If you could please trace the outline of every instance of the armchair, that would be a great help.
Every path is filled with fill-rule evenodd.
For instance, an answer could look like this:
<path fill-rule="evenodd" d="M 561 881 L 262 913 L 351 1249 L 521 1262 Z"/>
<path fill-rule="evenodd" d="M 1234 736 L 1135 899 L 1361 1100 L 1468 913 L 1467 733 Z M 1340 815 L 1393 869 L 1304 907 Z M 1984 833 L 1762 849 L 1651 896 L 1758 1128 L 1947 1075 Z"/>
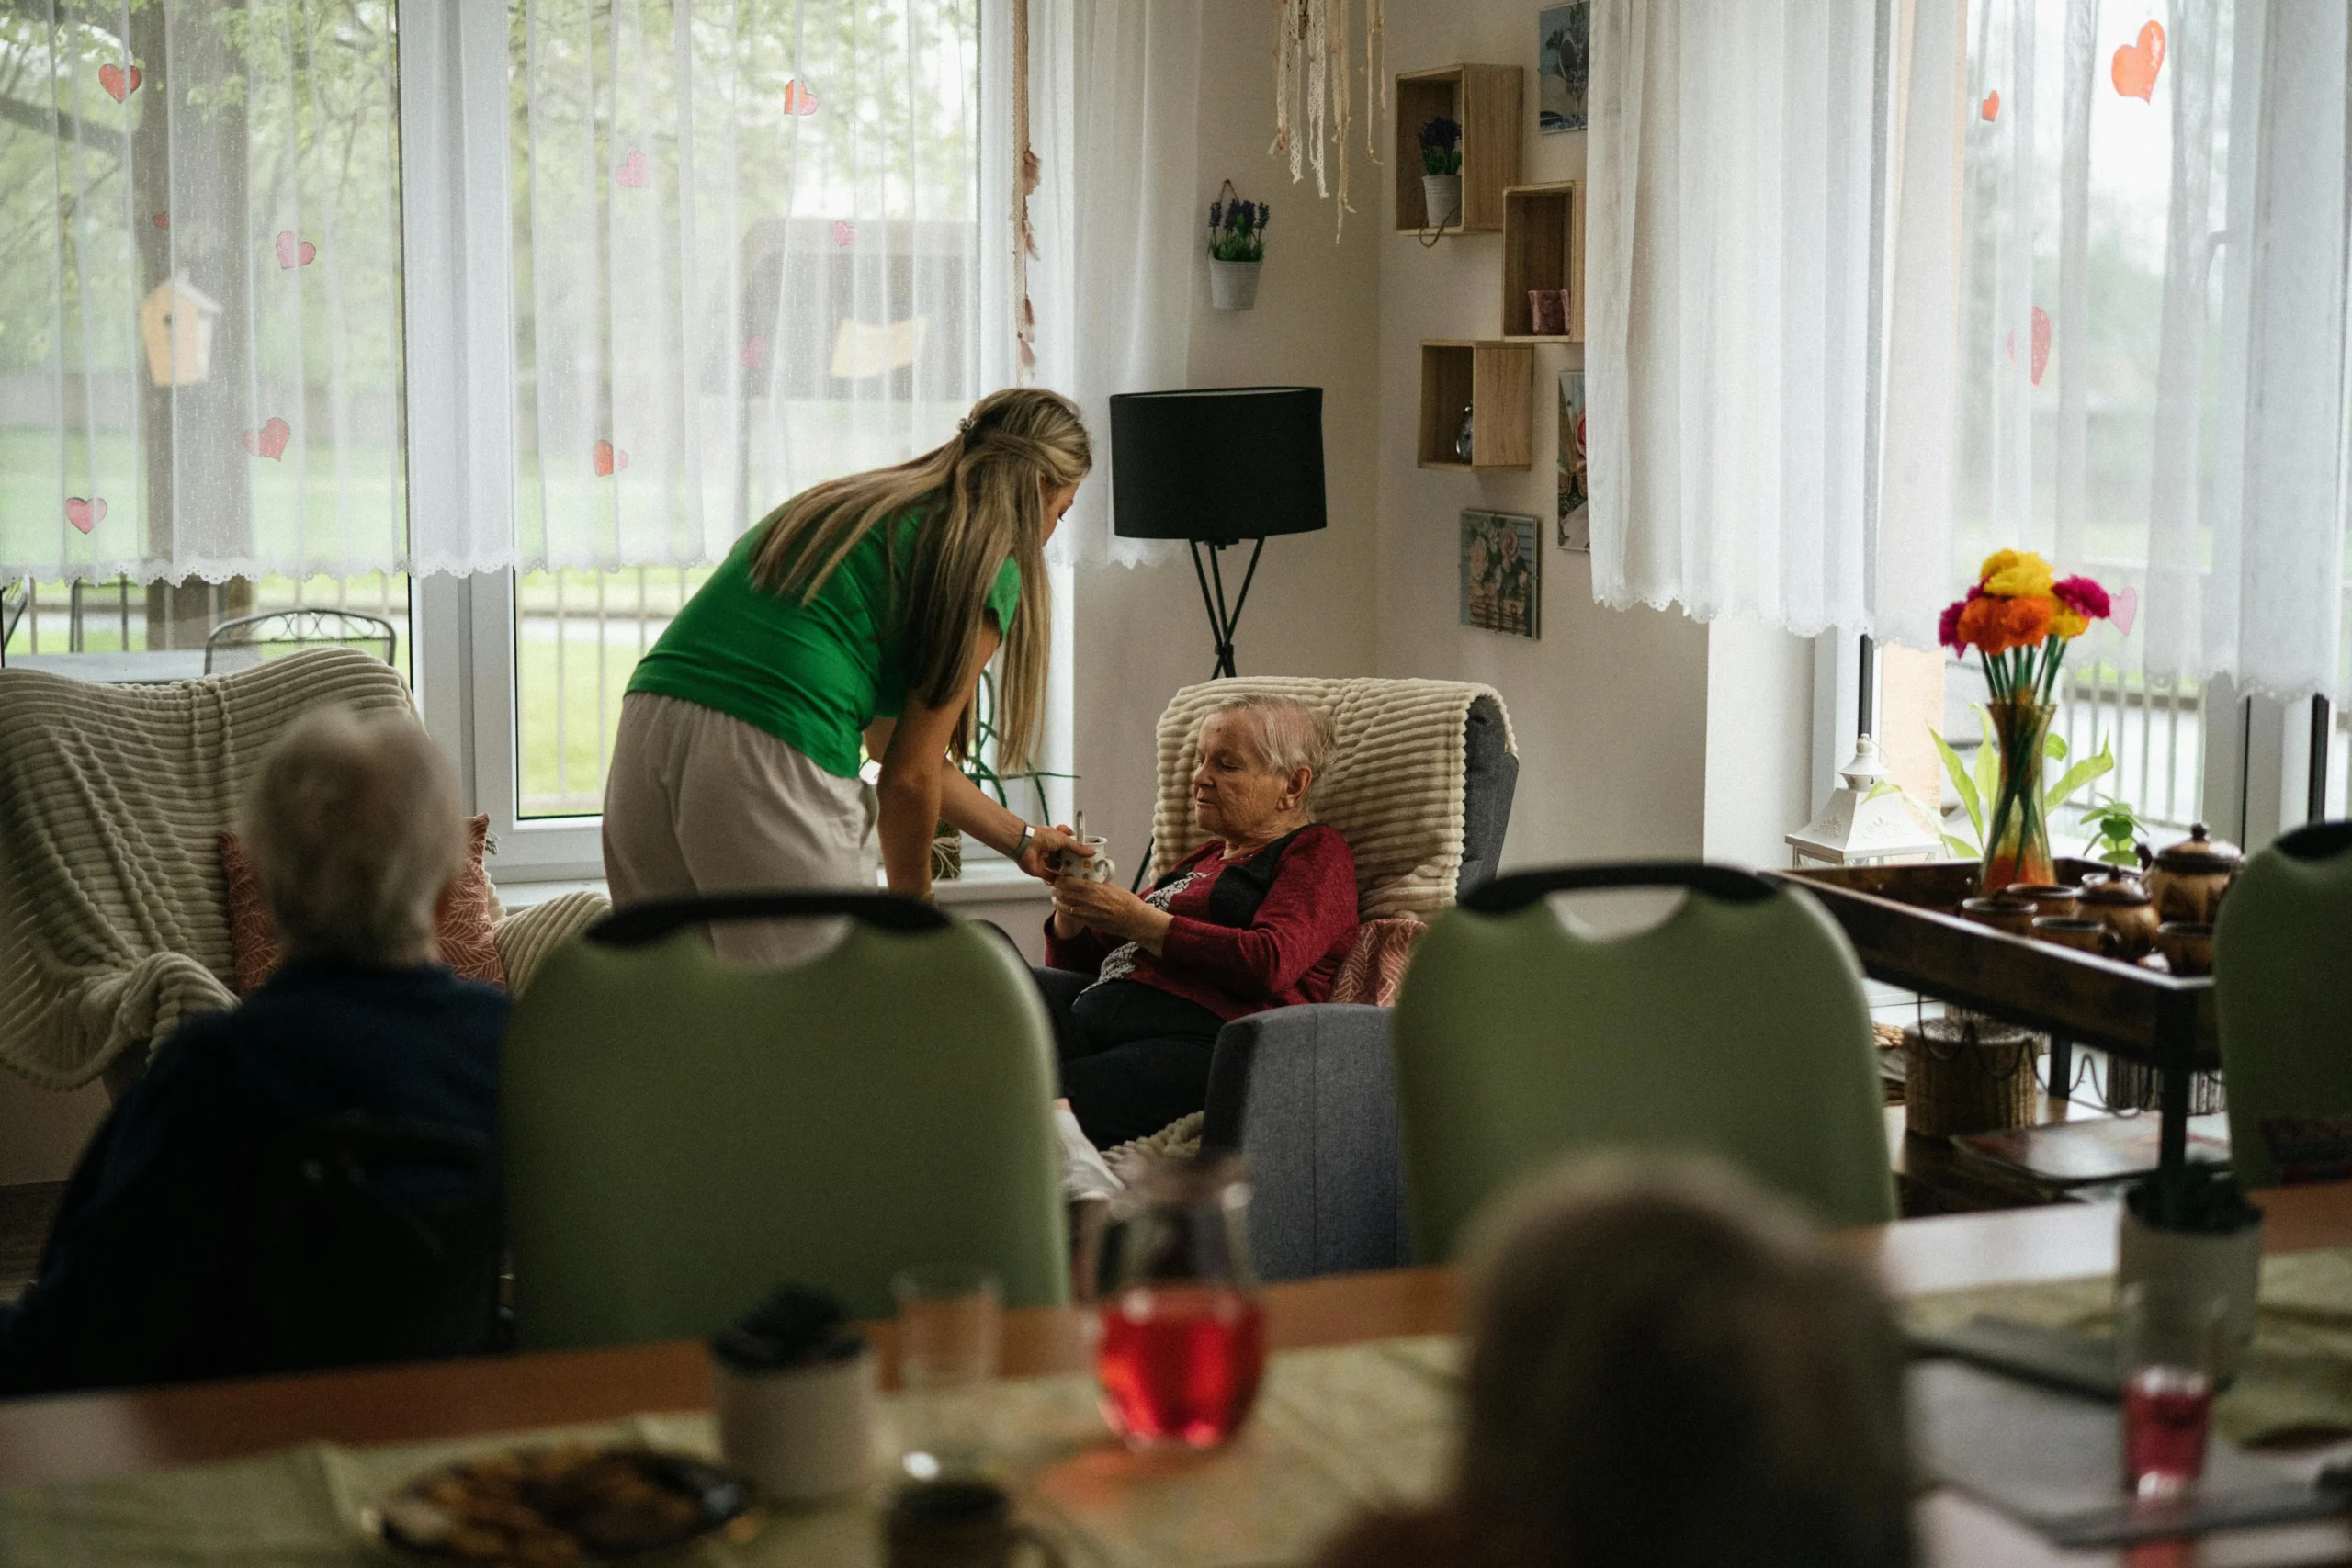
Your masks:
<path fill-rule="evenodd" d="M 1346 835 L 1356 855 L 1362 919 L 1428 918 L 1496 874 L 1520 768 L 1507 713 L 1498 694 L 1486 686 L 1423 680 L 1237 678 L 1180 690 L 1160 719 L 1156 870 L 1165 871 L 1199 841 L 1190 820 L 1189 783 L 1201 720 L 1217 700 L 1246 692 L 1289 696 L 1330 715 L 1339 745 L 1313 799 L 1317 816 Z M 1336 1002 L 1271 1010 L 1227 1023 L 1216 1040 L 1200 1139 L 1204 1147 L 1244 1152 L 1252 1166 L 1250 1241 L 1259 1273 L 1269 1280 L 1397 1266 L 1408 1260 L 1386 1007 Z"/>

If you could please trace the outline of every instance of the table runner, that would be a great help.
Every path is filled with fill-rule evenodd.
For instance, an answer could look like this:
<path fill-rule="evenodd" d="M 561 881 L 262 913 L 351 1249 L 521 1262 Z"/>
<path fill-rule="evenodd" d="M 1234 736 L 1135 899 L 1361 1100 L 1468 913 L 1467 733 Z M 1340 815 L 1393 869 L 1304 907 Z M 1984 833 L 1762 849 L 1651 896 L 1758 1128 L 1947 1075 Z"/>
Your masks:
<path fill-rule="evenodd" d="M 2275 1256 L 2263 1260 L 2256 1338 L 2232 1387 L 2215 1402 L 2215 1426 L 2222 1435 L 2243 1445 L 2256 1445 L 2299 1436 L 2352 1433 L 2352 1248 Z M 1949 1331 L 1981 1314 L 2111 1337 L 2113 1280 L 2105 1275 L 2083 1280 L 1975 1289 L 1911 1299 L 1900 1308 L 1913 1329 Z"/>
<path fill-rule="evenodd" d="M 1275 1355 L 1255 1416 L 1235 1445 L 1210 1455 L 1134 1456 L 1109 1438 L 1089 1376 L 1006 1381 L 991 1390 L 988 1421 L 1000 1464 L 1031 1515 L 1049 1526 L 1074 1568 L 1261 1568 L 1305 1562 L 1330 1533 L 1366 1507 L 1428 1501 L 1451 1466 L 1458 1342 L 1424 1337 Z M 0 1490 L 0 1561 L 70 1568 L 345 1568 L 402 1561 L 361 1536 L 361 1511 L 419 1473 L 474 1454 L 560 1441 L 638 1441 L 707 1454 L 717 1451 L 709 1416 L 683 1414 L 444 1442 L 356 1449 L 317 1444 L 252 1459 L 55 1487 Z M 667 1561 L 709 1568 L 879 1565 L 874 1500 L 870 1496 L 820 1509 L 775 1515 L 749 1543 L 708 1543 Z M 895 1453 L 891 1433 L 897 1401 L 886 1396 L 876 1436 L 877 1469 Z"/>

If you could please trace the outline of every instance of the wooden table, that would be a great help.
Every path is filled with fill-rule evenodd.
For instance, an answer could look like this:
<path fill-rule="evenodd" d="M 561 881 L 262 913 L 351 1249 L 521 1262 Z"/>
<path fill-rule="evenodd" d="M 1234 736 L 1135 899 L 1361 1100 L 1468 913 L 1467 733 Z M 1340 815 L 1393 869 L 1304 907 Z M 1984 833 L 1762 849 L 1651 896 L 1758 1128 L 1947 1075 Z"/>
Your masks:
<path fill-rule="evenodd" d="M 368 1444 L 413 1442 L 708 1406 L 707 1361 L 696 1341 L 592 1350 L 535 1354 L 176 1388 L 0 1402 L 0 1484 L 69 1481 L 249 1455 L 309 1441 Z M 1873 1262 L 1894 1295 L 1909 1296 L 1987 1285 L 2079 1278 L 2113 1270 L 2116 1215 L 2110 1204 L 2082 1204 L 1909 1221 L 1839 1234 L 1835 1243 Z M 1957 1568 L 2026 1565 L 2240 1568 L 2352 1563 L 2352 1525 L 2342 1522 L 2239 1531 L 2180 1548 L 2058 1554 L 2023 1529 L 1952 1493 L 1939 1492 L 1921 1505 L 1925 1562 Z M 1460 1301 L 1454 1270 L 1423 1268 L 1271 1286 L 1264 1297 L 1270 1348 L 1282 1350 L 1460 1328 Z M 2352 1183 L 2265 1192 L 2267 1250 L 2289 1252 L 2352 1246 Z M 1015 1376 L 1088 1370 L 1082 1314 L 1064 1308 L 1008 1314 L 1003 1369 Z M 888 1327 L 876 1330 L 888 1356 Z"/>

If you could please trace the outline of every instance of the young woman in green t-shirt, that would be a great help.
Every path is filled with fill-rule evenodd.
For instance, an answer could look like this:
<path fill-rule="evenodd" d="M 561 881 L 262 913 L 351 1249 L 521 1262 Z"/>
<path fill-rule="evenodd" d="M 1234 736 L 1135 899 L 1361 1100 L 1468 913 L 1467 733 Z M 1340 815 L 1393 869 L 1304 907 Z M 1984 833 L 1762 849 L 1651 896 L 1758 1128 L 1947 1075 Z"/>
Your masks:
<path fill-rule="evenodd" d="M 1045 877 L 1053 852 L 1076 843 L 1065 829 L 1027 823 L 988 796 L 956 767 L 974 741 L 974 694 L 981 669 L 1003 648 L 996 765 L 1008 773 L 1028 766 L 1044 706 L 1051 619 L 1043 548 L 1091 464 L 1091 444 L 1075 406 L 1053 392 L 1019 388 L 981 399 L 945 445 L 901 465 L 822 483 L 791 499 L 747 534 L 639 664 L 623 704 L 605 802 L 605 863 L 615 904 L 718 891 L 857 886 L 865 841 L 878 822 L 883 870 L 893 892 L 927 897 L 933 824 L 943 818 Z M 808 938 L 757 925 L 717 928 L 713 939 L 728 956 L 772 959 L 808 951 Z M 860 745 L 881 762 L 875 790 L 859 781 Z"/>

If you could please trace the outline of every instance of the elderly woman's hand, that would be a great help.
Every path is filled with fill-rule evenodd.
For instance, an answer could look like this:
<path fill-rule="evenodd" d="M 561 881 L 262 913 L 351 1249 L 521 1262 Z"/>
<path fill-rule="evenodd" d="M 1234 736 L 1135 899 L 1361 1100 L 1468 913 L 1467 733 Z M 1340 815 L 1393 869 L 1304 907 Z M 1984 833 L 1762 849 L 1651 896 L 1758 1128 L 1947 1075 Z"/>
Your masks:
<path fill-rule="evenodd" d="M 1090 882 L 1069 874 L 1055 878 L 1053 899 L 1057 927 L 1066 921 L 1087 926 L 1111 938 L 1134 941 L 1157 955 L 1173 918 L 1130 892 L 1111 883 Z"/>

